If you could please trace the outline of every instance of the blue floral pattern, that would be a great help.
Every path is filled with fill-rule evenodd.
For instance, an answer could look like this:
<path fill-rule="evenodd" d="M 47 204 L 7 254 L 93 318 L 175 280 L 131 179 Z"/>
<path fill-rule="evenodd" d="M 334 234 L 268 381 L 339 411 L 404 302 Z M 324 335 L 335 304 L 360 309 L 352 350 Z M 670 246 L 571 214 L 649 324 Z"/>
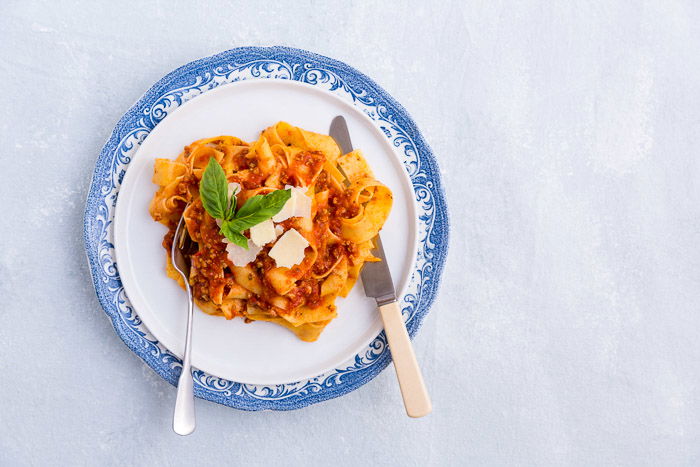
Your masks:
<path fill-rule="evenodd" d="M 167 381 L 175 385 L 181 371 L 181 361 L 160 344 L 141 322 L 124 291 L 115 262 L 112 240 L 112 227 L 115 204 L 123 177 L 133 156 L 150 131 L 164 118 L 185 102 L 223 84 L 250 79 L 288 79 L 310 84 L 346 99 L 371 118 L 403 156 L 403 164 L 411 179 L 417 200 L 419 248 L 415 270 L 401 304 L 409 335 L 414 336 L 434 299 L 447 253 L 448 241 L 448 217 L 439 171 L 434 156 L 415 124 L 403 107 L 368 77 L 341 62 L 303 50 L 280 47 L 245 47 L 231 50 L 192 62 L 170 73 L 153 86 L 119 121 L 98 157 L 87 201 L 84 222 L 84 238 L 94 286 L 102 307 L 110 318 L 117 333 L 130 348 Z M 291 410 L 343 395 L 368 382 L 388 365 L 391 358 L 383 331 L 348 363 L 325 374 L 296 383 L 276 385 L 249 385 L 226 380 L 198 370 L 194 371 L 195 393 L 198 397 L 243 410 Z"/>

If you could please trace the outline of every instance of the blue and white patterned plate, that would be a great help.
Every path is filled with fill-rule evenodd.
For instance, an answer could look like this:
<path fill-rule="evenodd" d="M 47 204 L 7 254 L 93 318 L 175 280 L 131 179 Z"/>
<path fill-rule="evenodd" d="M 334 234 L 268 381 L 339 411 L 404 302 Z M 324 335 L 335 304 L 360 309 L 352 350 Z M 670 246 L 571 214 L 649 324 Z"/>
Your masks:
<path fill-rule="evenodd" d="M 97 295 L 118 334 L 130 348 L 167 381 L 174 385 L 181 370 L 180 360 L 147 331 L 126 295 L 114 259 L 113 233 L 115 204 L 127 168 L 142 143 L 159 122 L 187 101 L 222 85 L 244 80 L 292 80 L 312 86 L 345 100 L 369 117 L 400 155 L 414 191 L 418 212 L 418 253 L 414 271 L 402 304 L 409 335 L 414 336 L 434 299 L 447 250 L 447 213 L 437 166 L 429 148 L 405 110 L 369 78 L 341 62 L 301 50 L 278 47 L 235 49 L 185 65 L 161 79 L 122 117 L 99 156 L 88 198 L 85 216 L 85 243 Z M 368 346 L 345 364 L 318 376 L 289 384 L 261 385 L 243 384 L 227 380 L 199 370 L 195 370 L 195 394 L 199 397 L 244 410 L 290 410 L 342 395 L 366 383 L 386 367 L 390 358 L 384 334 L 380 333 Z"/>

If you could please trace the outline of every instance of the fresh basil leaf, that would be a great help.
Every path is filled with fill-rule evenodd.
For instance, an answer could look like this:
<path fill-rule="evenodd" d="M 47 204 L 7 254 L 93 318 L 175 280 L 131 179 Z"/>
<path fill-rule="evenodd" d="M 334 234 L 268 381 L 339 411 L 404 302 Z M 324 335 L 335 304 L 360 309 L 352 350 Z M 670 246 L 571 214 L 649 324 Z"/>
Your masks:
<path fill-rule="evenodd" d="M 203 173 L 199 189 L 203 206 L 210 216 L 220 219 L 225 219 L 228 203 L 228 185 L 226 176 L 224 171 L 220 164 L 213 157 L 209 159 L 208 164 Z"/>
<path fill-rule="evenodd" d="M 248 248 L 248 239 L 238 230 L 232 228 L 231 221 L 224 221 L 221 226 L 221 231 L 228 240 L 237 245 L 247 250 Z"/>
<path fill-rule="evenodd" d="M 236 209 L 237 205 L 237 199 L 236 197 L 237 191 L 234 191 L 231 196 L 230 202 L 228 204 L 228 208 L 226 212 L 225 220 L 232 220 L 235 216 Z"/>
<path fill-rule="evenodd" d="M 234 219 L 229 221 L 232 229 L 241 232 L 262 222 L 276 215 L 284 206 L 291 196 L 291 190 L 277 190 L 265 195 L 256 195 L 248 199 L 236 214 Z"/>
<path fill-rule="evenodd" d="M 256 195 L 247 199 L 243 205 L 239 209 L 235 216 L 237 218 L 240 216 L 244 216 L 244 217 L 256 212 L 259 208 L 259 206 L 262 201 L 264 197 L 263 195 Z"/>

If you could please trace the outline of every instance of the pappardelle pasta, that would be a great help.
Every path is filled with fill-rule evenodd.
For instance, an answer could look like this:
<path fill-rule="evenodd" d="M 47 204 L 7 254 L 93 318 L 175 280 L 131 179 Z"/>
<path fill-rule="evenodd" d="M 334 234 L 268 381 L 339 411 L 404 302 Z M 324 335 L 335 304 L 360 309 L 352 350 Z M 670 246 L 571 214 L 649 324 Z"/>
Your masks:
<path fill-rule="evenodd" d="M 155 159 L 153 182 L 159 187 L 148 209 L 153 219 L 169 227 L 162 244 L 169 253 L 179 218 L 183 215 L 190 238 L 196 245 L 191 256 L 190 284 L 198 307 L 208 314 L 251 321 L 265 321 L 284 326 L 305 342 L 315 341 L 328 323 L 337 316 L 335 301 L 337 296 L 345 297 L 353 287 L 365 262 L 380 261 L 372 255 L 372 241 L 387 220 L 392 204 L 392 192 L 376 179 L 359 149 L 344 155 L 330 136 L 309 132 L 282 121 L 262 131 L 258 140 L 249 144 L 234 136 L 219 136 L 192 142 L 175 160 Z M 210 174 L 219 167 L 223 170 L 228 190 L 223 196 L 222 215 L 212 208 Z M 168 253 L 166 273 L 185 287 L 181 277 L 173 267 Z M 278 202 L 275 214 L 266 219 L 265 201 Z"/>

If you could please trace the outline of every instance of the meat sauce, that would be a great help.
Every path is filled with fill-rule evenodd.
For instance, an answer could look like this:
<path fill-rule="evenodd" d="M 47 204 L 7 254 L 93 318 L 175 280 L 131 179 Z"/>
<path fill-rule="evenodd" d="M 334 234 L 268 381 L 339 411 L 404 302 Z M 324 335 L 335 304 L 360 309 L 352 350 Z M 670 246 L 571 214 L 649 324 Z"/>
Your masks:
<path fill-rule="evenodd" d="M 296 155 L 288 167 L 279 174 L 279 189 L 287 185 L 298 186 L 314 183 L 316 194 L 328 190 L 328 201 L 318 208 L 313 220 L 313 237 L 318 255 L 313 265 L 302 273 L 299 266 L 292 267 L 290 273 L 299 275 L 292 290 L 285 295 L 291 310 L 303 305 L 315 308 L 321 304 L 321 284 L 325 278 L 318 279 L 313 276 L 325 274 L 342 257 L 354 257 L 357 253 L 357 247 L 351 242 L 345 241 L 330 243 L 329 229 L 336 237 L 341 237 L 341 219 L 355 217 L 360 209 L 353 203 L 348 194 L 329 181 L 327 172 L 321 170 L 325 161 L 323 153 L 312 151 L 302 151 Z M 200 202 L 195 202 L 188 211 L 188 229 L 198 245 L 198 251 L 191 256 L 192 270 L 190 281 L 195 298 L 200 301 L 211 301 L 211 290 L 223 288 L 225 295 L 235 282 L 231 271 L 232 263 L 228 260 L 226 246 L 215 220 L 208 215 Z M 266 272 L 276 267 L 275 261 L 267 255 L 271 246 L 266 246 L 251 265 L 254 273 L 263 285 L 262 294 L 252 294 L 247 302 L 266 310 L 273 310 L 270 300 L 278 295 L 265 276 Z M 231 177 L 247 190 L 262 187 L 268 174 L 262 174 L 257 166 L 257 161 L 242 156 L 236 160 L 238 175 L 244 171 L 245 177 Z M 178 190 L 183 194 L 198 191 L 199 179 L 192 175 L 180 183 Z M 170 251 L 177 225 L 169 225 L 169 230 L 163 241 L 163 246 Z M 295 226 L 294 218 L 280 223 L 287 230 Z"/>

